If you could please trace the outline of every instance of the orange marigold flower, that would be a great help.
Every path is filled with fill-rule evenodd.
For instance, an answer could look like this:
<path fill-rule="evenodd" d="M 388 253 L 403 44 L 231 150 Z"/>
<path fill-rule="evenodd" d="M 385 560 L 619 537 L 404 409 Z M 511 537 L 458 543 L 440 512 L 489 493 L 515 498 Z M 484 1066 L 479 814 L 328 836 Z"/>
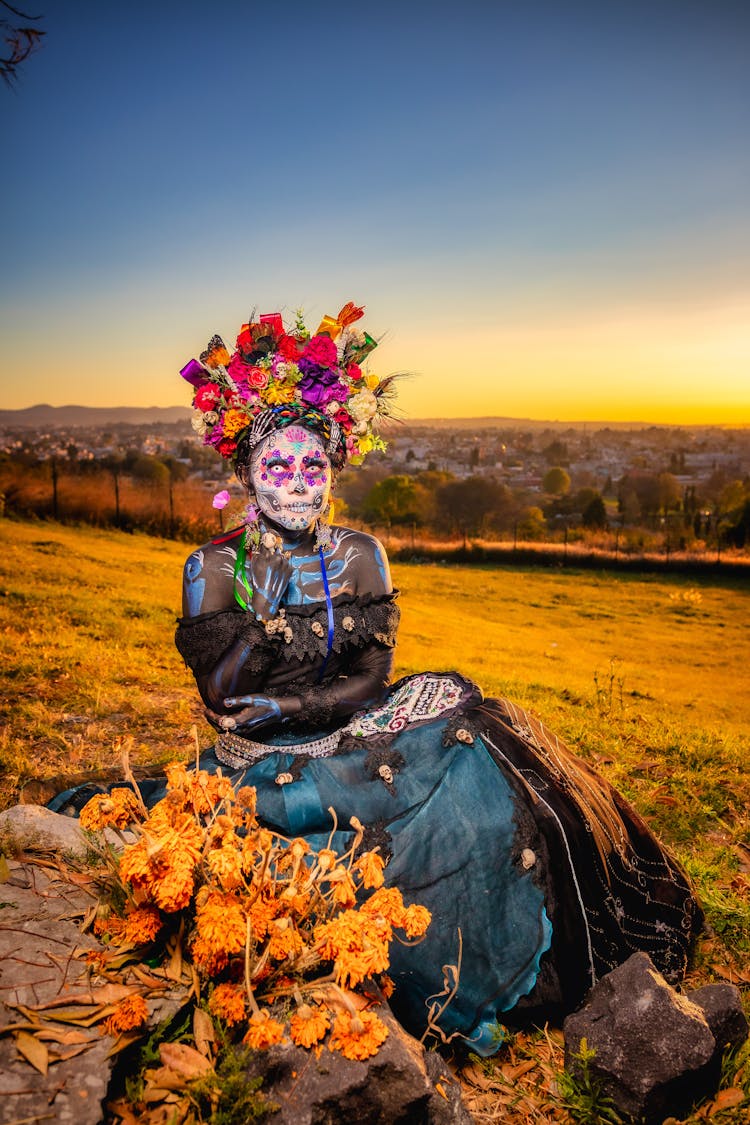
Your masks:
<path fill-rule="evenodd" d="M 317 856 L 317 861 L 318 865 L 323 872 L 331 871 L 335 867 L 338 857 L 336 853 L 332 849 L 324 848 L 318 851 Z"/>
<path fill-rule="evenodd" d="M 330 878 L 334 885 L 332 898 L 336 904 L 345 908 L 353 907 L 356 902 L 356 888 L 349 872 L 342 868 L 340 868 L 333 872 Z M 335 880 L 332 878 L 333 874 L 337 876 Z"/>
<path fill-rule="evenodd" d="M 389 968 L 388 943 L 391 928 L 387 927 L 382 933 L 378 919 L 357 911 L 349 910 L 343 912 L 328 922 L 316 928 L 315 937 L 320 944 L 321 959 L 334 962 L 337 981 L 345 986 L 355 987 L 367 977 Z"/>
<path fill-rule="evenodd" d="M 298 1045 L 307 1048 L 320 1041 L 325 1035 L 330 1023 L 330 1017 L 326 1009 L 321 1006 L 310 1007 L 306 1004 L 302 1004 L 290 1020 L 290 1035 L 293 1042 Z"/>
<path fill-rule="evenodd" d="M 254 1049 L 262 1049 L 274 1045 L 282 1040 L 284 1033 L 283 1025 L 271 1017 L 266 1008 L 254 1014 L 250 1018 L 248 1029 L 243 1039 L 243 1043 Z"/>
<path fill-rule="evenodd" d="M 288 918 L 278 918 L 271 924 L 269 944 L 269 955 L 276 960 L 282 960 L 287 957 L 293 957 L 302 951 L 303 944 L 300 936 Z"/>
<path fill-rule="evenodd" d="M 113 788 L 109 794 L 100 794 L 91 798 L 81 811 L 79 821 L 82 828 L 89 831 L 97 831 L 109 826 L 125 828 L 134 821 L 140 819 L 140 807 L 134 792 L 126 788 Z"/>
<path fill-rule="evenodd" d="M 208 1003 L 209 1010 L 216 1016 L 224 1020 L 227 1024 L 232 1025 L 242 1022 L 246 1015 L 246 997 L 243 989 L 228 983 L 223 983 L 215 986 Z"/>
<path fill-rule="evenodd" d="M 223 433 L 225 439 L 234 437 L 244 428 L 248 425 L 248 416 L 244 411 L 237 409 L 231 409 L 226 411 L 223 422 Z"/>
<path fill-rule="evenodd" d="M 250 917 L 252 933 L 255 939 L 259 941 L 263 940 L 268 933 L 272 922 L 282 908 L 275 898 L 261 895 L 250 907 L 248 912 Z"/>
<path fill-rule="evenodd" d="M 109 1034 L 114 1036 L 120 1033 L 140 1027 L 145 1023 L 148 1017 L 148 1007 L 142 996 L 136 994 L 125 998 L 117 1004 L 115 1010 L 105 1022 L 104 1028 Z"/>
<path fill-rule="evenodd" d="M 121 937 L 124 925 L 123 919 L 112 913 L 105 907 L 106 913 L 98 913 L 93 923 L 93 931 L 98 937 L 106 936 L 115 941 Z"/>
<path fill-rule="evenodd" d="M 366 1011 L 359 1012 L 354 1015 L 347 1011 L 338 1014 L 335 1020 L 329 1041 L 330 1050 L 338 1050 L 346 1057 L 353 1060 L 363 1060 L 375 1054 L 388 1035 L 388 1029 L 375 1013 Z"/>
<path fill-rule="evenodd" d="M 230 891 L 241 887 L 243 882 L 241 869 L 240 854 L 231 843 L 214 849 L 208 853 L 206 862 L 210 871 L 218 880 L 223 889 Z"/>
<path fill-rule="evenodd" d="M 310 844 L 303 838 L 296 838 L 290 841 L 289 850 L 294 858 L 297 859 L 301 858 L 310 852 Z"/>
<path fill-rule="evenodd" d="M 384 973 L 379 976 L 378 983 L 381 991 L 384 997 L 387 999 L 392 995 L 395 989 L 395 985 L 391 977 Z"/>
<path fill-rule="evenodd" d="M 412 904 L 406 908 L 404 917 L 403 928 L 408 938 L 420 937 L 424 935 L 431 921 L 432 916 L 429 910 L 424 906 L 417 904 Z"/>
<path fill-rule="evenodd" d="M 202 970 L 209 977 L 215 976 L 226 968 L 230 959 L 224 951 L 217 951 L 211 946 L 199 935 L 195 935 L 192 939 L 190 948 L 193 961 L 198 969 Z"/>
<path fill-rule="evenodd" d="M 374 915 L 380 914 L 393 926 L 403 927 L 405 912 L 403 900 L 400 890 L 395 887 L 380 887 L 365 902 L 361 908 L 363 913 Z"/>
<path fill-rule="evenodd" d="M 244 785 L 237 790 L 236 797 L 237 801 L 242 808 L 254 814 L 256 806 L 256 799 L 257 793 L 255 787 Z"/>
<path fill-rule="evenodd" d="M 228 954 L 236 953 L 244 948 L 246 939 L 246 928 L 245 915 L 237 898 L 230 893 L 212 890 L 196 911 L 196 926 L 199 935 L 211 950 Z"/>
<path fill-rule="evenodd" d="M 173 791 L 186 788 L 189 782 L 189 774 L 186 765 L 181 762 L 172 762 L 166 766 L 165 771 L 168 791 Z"/>
<path fill-rule="evenodd" d="M 158 909 L 152 906 L 145 905 L 132 908 L 126 912 L 122 934 L 126 941 L 133 944 L 143 944 L 153 941 L 163 927 L 163 921 Z"/>
<path fill-rule="evenodd" d="M 364 852 L 354 865 L 355 869 L 362 875 L 364 889 L 370 889 L 382 887 L 384 881 L 383 872 L 385 864 L 381 856 L 375 851 Z"/>
<path fill-rule="evenodd" d="M 160 864 L 154 878 L 150 883 L 149 890 L 156 904 L 167 913 L 174 913 L 189 905 L 194 889 L 194 864 L 176 855 L 172 864 Z"/>

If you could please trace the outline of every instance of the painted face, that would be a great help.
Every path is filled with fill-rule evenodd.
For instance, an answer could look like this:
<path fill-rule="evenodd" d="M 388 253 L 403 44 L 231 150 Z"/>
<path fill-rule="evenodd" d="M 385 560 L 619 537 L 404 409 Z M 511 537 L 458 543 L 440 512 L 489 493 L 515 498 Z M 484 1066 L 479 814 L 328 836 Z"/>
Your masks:
<path fill-rule="evenodd" d="M 311 528 L 327 507 L 331 485 L 331 464 L 319 437 L 301 426 L 289 426 L 264 440 L 254 453 L 250 474 L 250 481 L 256 496 L 258 508 L 265 517 L 280 527 L 292 531 L 301 531 Z"/>

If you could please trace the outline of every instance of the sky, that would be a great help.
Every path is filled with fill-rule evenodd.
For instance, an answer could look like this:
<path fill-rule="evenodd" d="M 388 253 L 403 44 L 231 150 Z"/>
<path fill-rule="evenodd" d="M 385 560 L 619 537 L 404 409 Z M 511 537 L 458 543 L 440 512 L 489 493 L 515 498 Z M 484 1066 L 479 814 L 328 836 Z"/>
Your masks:
<path fill-rule="evenodd" d="M 208 0 L 34 0 L 46 38 L 12 89 L 0 88 L 0 137 L 6 158 L 0 184 L 0 408 L 22 408 L 39 402 L 104 406 L 190 404 L 178 371 L 217 331 L 231 345 L 248 313 L 304 310 L 310 329 L 350 299 L 367 307 L 362 325 L 380 341 L 369 366 L 378 375 L 407 370 L 400 403 L 406 418 L 496 416 L 541 419 L 750 424 L 750 6 L 742 0 L 432 0 L 380 0 L 376 3 Z"/>

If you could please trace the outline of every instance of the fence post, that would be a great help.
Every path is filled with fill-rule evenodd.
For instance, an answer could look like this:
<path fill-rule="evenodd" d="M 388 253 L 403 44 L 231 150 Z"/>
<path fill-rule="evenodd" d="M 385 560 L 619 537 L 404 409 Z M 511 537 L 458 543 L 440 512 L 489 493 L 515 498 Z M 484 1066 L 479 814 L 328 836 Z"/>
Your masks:
<path fill-rule="evenodd" d="M 53 517 L 56 521 L 58 518 L 58 475 L 57 462 L 54 456 L 51 463 L 53 498 Z"/>

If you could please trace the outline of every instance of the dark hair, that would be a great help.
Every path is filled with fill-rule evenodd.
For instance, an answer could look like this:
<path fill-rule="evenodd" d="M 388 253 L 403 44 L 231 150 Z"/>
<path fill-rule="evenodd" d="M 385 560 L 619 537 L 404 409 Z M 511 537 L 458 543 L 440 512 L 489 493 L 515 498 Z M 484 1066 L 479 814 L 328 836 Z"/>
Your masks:
<path fill-rule="evenodd" d="M 294 424 L 299 425 L 319 436 L 324 446 L 334 472 L 339 473 L 346 463 L 346 436 L 342 429 L 327 415 L 317 408 L 300 403 L 294 402 L 268 407 L 257 417 L 252 427 L 245 430 L 239 439 L 234 457 L 236 468 L 249 467 L 254 450 L 265 437 L 275 431 L 280 431 Z"/>

